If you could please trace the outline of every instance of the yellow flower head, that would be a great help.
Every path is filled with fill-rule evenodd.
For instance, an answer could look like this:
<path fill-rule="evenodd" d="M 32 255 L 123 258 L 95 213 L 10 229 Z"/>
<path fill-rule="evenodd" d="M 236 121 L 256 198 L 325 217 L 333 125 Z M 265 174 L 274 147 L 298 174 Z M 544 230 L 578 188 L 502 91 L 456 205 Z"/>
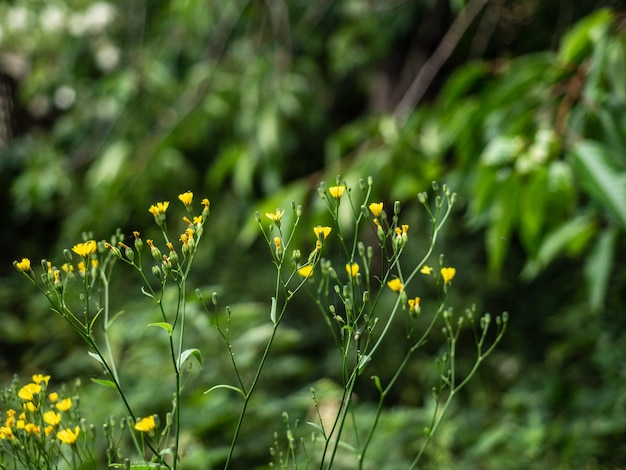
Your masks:
<path fill-rule="evenodd" d="M 50 425 L 52 426 L 56 426 L 60 423 L 61 419 L 61 415 L 52 410 L 48 411 L 43 414 L 43 419 L 45 423 Z"/>
<path fill-rule="evenodd" d="M 297 269 L 298 274 L 303 277 L 306 278 L 310 277 L 313 273 L 314 269 L 312 265 L 305 265 Z"/>
<path fill-rule="evenodd" d="M 36 411 L 37 408 L 33 402 L 29 401 L 28 401 L 23 404 L 23 408 L 24 410 L 32 413 L 32 412 Z"/>
<path fill-rule="evenodd" d="M 187 207 L 190 207 L 192 203 L 193 198 L 193 194 L 190 190 L 186 192 L 178 195 L 179 200 Z"/>
<path fill-rule="evenodd" d="M 277 252 L 280 251 L 281 247 L 281 241 L 280 237 L 274 237 L 273 242 L 274 240 L 275 247 Z"/>
<path fill-rule="evenodd" d="M 164 216 L 169 205 L 169 201 L 165 201 L 163 202 L 159 202 L 154 205 L 150 205 L 149 212 L 156 218 L 160 216 Z"/>
<path fill-rule="evenodd" d="M 69 429 L 63 429 L 57 433 L 57 438 L 63 443 L 70 445 L 74 445 L 80 432 L 80 428 L 77 425 L 73 430 Z"/>
<path fill-rule="evenodd" d="M 151 415 L 151 416 L 144 418 L 139 421 L 134 425 L 134 429 L 141 432 L 149 432 L 155 429 L 156 425 L 154 415 Z"/>
<path fill-rule="evenodd" d="M 31 263 L 29 259 L 27 258 L 21 258 L 23 259 L 19 262 L 14 262 L 15 267 L 20 271 L 25 272 L 27 272 L 31 270 Z"/>
<path fill-rule="evenodd" d="M 341 198 L 345 191 L 346 187 L 342 185 L 338 186 L 333 186 L 328 189 L 329 193 L 333 198 L 337 200 Z"/>
<path fill-rule="evenodd" d="M 203 220 L 203 216 L 201 215 L 199 216 L 194 216 L 193 219 L 193 224 L 196 225 L 201 225 Z"/>
<path fill-rule="evenodd" d="M 319 226 L 317 226 L 313 228 L 313 230 L 318 240 L 325 240 L 328 236 L 332 230 L 332 228 L 331 227 L 323 226 L 325 227 Z"/>
<path fill-rule="evenodd" d="M 441 275 L 443 279 L 445 284 L 447 284 L 454 278 L 456 273 L 456 269 L 453 267 L 445 267 L 441 268 Z"/>
<path fill-rule="evenodd" d="M 370 203 L 369 208 L 372 213 L 375 217 L 380 217 L 382 213 L 383 209 L 383 202 L 380 202 L 376 203 Z"/>
<path fill-rule="evenodd" d="M 1 427 L 0 428 L 0 439 L 4 440 L 7 439 L 12 439 L 14 436 L 11 427 L 7 426 L 3 426 Z"/>
<path fill-rule="evenodd" d="M 73 251 L 80 256 L 87 257 L 92 254 L 96 252 L 97 246 L 95 240 L 89 240 L 89 241 L 77 244 L 73 246 L 72 251 Z"/>
<path fill-rule="evenodd" d="M 433 268 L 427 265 L 425 265 L 420 269 L 420 273 L 427 275 L 429 275 L 432 273 L 433 269 Z"/>
<path fill-rule="evenodd" d="M 348 263 L 347 265 L 346 263 L 346 270 L 348 274 L 352 277 L 356 277 L 356 276 L 359 272 L 360 266 L 356 263 L 351 263 L 353 264 Z"/>
<path fill-rule="evenodd" d="M 413 299 L 408 299 L 408 303 L 410 311 L 419 311 L 420 305 L 420 297 L 416 297 Z"/>
<path fill-rule="evenodd" d="M 399 278 L 395 278 L 387 282 L 388 287 L 395 292 L 400 293 L 403 289 L 403 285 Z"/>
<path fill-rule="evenodd" d="M 49 394 L 48 397 L 51 403 L 56 403 L 58 400 L 59 396 L 57 392 L 53 392 Z"/>
<path fill-rule="evenodd" d="M 280 222 L 282 217 L 284 213 L 284 210 L 276 209 L 275 213 L 265 213 L 266 217 L 270 219 L 273 223 L 275 223 L 277 227 L 280 227 Z"/>
<path fill-rule="evenodd" d="M 36 374 L 32 376 L 32 379 L 34 383 L 39 384 L 42 382 L 43 382 L 47 385 L 49 381 L 50 377 L 49 375 L 37 374 Z"/>
<path fill-rule="evenodd" d="M 70 398 L 64 398 L 64 399 L 60 401 L 55 405 L 58 410 L 61 411 L 65 412 L 69 410 L 71 408 L 72 404 L 72 399 Z"/>
<path fill-rule="evenodd" d="M 37 425 L 33 423 L 26 423 L 24 427 L 25 431 L 32 435 L 32 434 L 37 435 L 41 434 L 40 433 L 40 427 Z"/>
<path fill-rule="evenodd" d="M 36 383 L 30 383 L 23 386 L 18 392 L 18 396 L 22 399 L 26 401 L 32 401 L 35 395 L 38 395 L 41 391 L 41 385 Z"/>

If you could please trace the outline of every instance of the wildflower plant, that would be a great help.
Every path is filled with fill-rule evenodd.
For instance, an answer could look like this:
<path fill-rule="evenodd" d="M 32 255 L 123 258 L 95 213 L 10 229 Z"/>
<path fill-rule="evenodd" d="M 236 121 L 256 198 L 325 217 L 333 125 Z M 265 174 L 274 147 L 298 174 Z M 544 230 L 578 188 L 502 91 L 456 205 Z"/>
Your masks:
<path fill-rule="evenodd" d="M 317 418 L 307 423 L 313 439 L 309 442 L 294 438 L 304 427 L 291 424 L 287 411 L 283 412 L 288 448 L 284 451 L 278 433 L 271 448 L 272 466 L 333 468 L 339 452 L 347 451 L 356 468 L 363 468 L 389 393 L 401 380 L 414 354 L 438 331 L 443 331 L 444 351 L 436 361 L 440 381 L 433 389 L 434 411 L 421 437 L 421 445 L 411 468 L 415 468 L 431 438 L 435 435 L 455 395 L 470 381 L 479 367 L 501 339 L 507 325 L 507 314 L 495 318 L 495 334 L 489 333 L 493 322 L 488 314 L 478 318 L 473 308 L 458 316 L 447 302 L 457 271 L 433 253 L 439 236 L 456 199 L 446 186 L 433 185 L 434 199 L 423 193 L 418 196 L 430 223 L 429 241 L 418 260 L 404 254 L 412 239 L 410 227 L 402 218 L 399 201 L 391 207 L 371 199 L 373 180 L 361 181 L 356 192 L 339 176 L 334 186 L 320 185 L 318 192 L 328 211 L 327 224 L 302 227 L 303 208 L 297 204 L 255 216 L 275 271 L 274 287 L 267 299 L 270 333 L 252 370 L 237 359 L 230 307 L 223 307 L 216 291 L 206 300 L 199 288 L 195 292 L 223 345 L 234 373 L 234 383 L 217 383 L 204 392 L 209 395 L 219 389 L 235 392 L 242 399 L 224 462 L 224 469 L 233 466 L 242 429 L 284 318 L 294 313 L 290 307 L 295 297 L 309 295 L 342 359 L 336 374 L 341 378 L 341 397 L 336 411 L 331 416 L 320 411 L 325 394 L 312 388 L 312 398 Z M 55 312 L 69 324 L 88 345 L 90 355 L 100 365 L 106 377 L 92 380 L 116 391 L 128 414 L 120 420 L 112 417 L 103 426 L 109 468 L 148 468 L 154 465 L 175 470 L 180 464 L 181 396 L 192 359 L 202 366 L 201 349 L 187 346 L 185 334 L 189 275 L 209 215 L 210 203 L 204 198 L 200 214 L 194 212 L 193 193 L 187 192 L 177 196 L 187 214 L 182 219 L 185 227 L 176 240 L 168 231 L 169 201 L 161 201 L 148 207 L 162 236 L 162 242 L 142 238 L 138 230 L 128 239 L 118 233 L 107 242 L 87 237 L 65 253 L 65 263 L 59 267 L 46 260 L 41 261 L 43 272 L 38 278 L 27 257 L 13 265 L 44 293 Z M 138 416 L 126 393 L 127 381 L 118 369 L 112 345 L 115 341 L 111 326 L 119 316 L 111 314 L 110 287 L 114 266 L 121 262 L 136 273 L 142 283 L 141 291 L 151 300 L 161 319 L 148 325 L 157 334 L 165 335 L 173 382 L 171 411 L 162 417 L 157 414 Z M 60 450 L 49 453 L 50 469 L 59 458 L 69 461 L 61 443 L 70 446 L 81 461 L 93 461 L 93 441 L 84 440 L 91 435 L 40 406 L 44 401 L 30 401 L 23 397 L 42 393 L 35 384 L 15 391 L 17 397 L 28 402 L 41 417 L 34 425 L 60 426 L 55 444 Z M 389 378 L 372 375 L 370 365 L 394 339 L 392 332 L 397 323 L 406 324 L 406 351 Z M 473 367 L 464 376 L 457 371 L 457 346 L 462 328 L 467 324 L 475 339 L 476 355 Z M 375 415 L 366 429 L 360 425 L 355 393 L 360 386 L 374 387 L 378 394 Z M 13 452 L 26 468 L 43 468 L 30 457 L 40 455 L 36 448 L 22 446 L 26 453 Z M 138 457 L 131 461 L 121 450 L 124 438 L 132 442 Z M 436 302 L 424 297 L 424 282 L 429 282 L 438 293 Z M 0 427 L 0 438 L 6 441 L 15 435 L 13 426 Z M 166 289 L 177 293 L 173 302 L 165 295 Z"/>

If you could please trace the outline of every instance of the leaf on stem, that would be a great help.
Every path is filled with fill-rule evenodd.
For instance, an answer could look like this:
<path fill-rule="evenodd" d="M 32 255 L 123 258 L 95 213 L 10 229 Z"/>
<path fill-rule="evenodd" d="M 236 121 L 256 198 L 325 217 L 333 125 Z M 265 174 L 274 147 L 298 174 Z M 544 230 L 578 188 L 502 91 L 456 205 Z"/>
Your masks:
<path fill-rule="evenodd" d="M 153 326 L 162 328 L 167 331 L 170 336 L 172 335 L 173 331 L 173 326 L 170 324 L 166 322 L 158 322 L 156 323 L 151 323 L 147 325 L 149 326 Z"/>
<path fill-rule="evenodd" d="M 92 378 L 91 381 L 98 384 L 102 385 L 109 388 L 116 389 L 118 389 L 117 388 L 114 382 L 109 380 L 99 379 Z"/>
<path fill-rule="evenodd" d="M 178 367 L 181 368 L 182 366 L 190 356 L 195 358 L 201 368 L 203 365 L 203 361 L 201 353 L 199 349 L 195 348 L 190 348 L 182 352 L 180 356 L 179 361 Z"/>
<path fill-rule="evenodd" d="M 204 394 L 207 394 L 217 389 L 226 389 L 235 391 L 242 395 L 245 400 L 246 396 L 246 393 L 245 395 L 244 391 L 237 387 L 231 385 L 223 384 L 218 384 L 205 391 Z"/>
<path fill-rule="evenodd" d="M 276 299 L 277 298 L 273 297 L 271 299 L 271 305 L 270 318 L 273 324 L 276 325 L 276 312 L 277 310 Z"/>

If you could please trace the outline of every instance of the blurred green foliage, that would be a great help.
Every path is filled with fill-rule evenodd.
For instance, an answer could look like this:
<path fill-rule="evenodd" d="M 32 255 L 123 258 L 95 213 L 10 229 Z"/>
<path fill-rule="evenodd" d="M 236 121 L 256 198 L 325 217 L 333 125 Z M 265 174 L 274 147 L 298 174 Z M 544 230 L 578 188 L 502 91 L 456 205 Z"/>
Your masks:
<path fill-rule="evenodd" d="M 626 165 L 626 46 L 623 11 L 597 8 L 597 1 L 490 1 L 459 37 L 454 52 L 407 117 L 394 111 L 411 84 L 465 4 L 453 0 L 371 2 L 364 0 L 253 2 L 239 0 L 220 4 L 195 0 L 177 2 L 60 0 L 53 2 L 23 0 L 0 3 L 0 72 L 13 89 L 12 138 L 0 147 L 3 211 L 0 235 L 3 247 L 0 290 L 1 368 L 6 383 L 11 373 L 47 370 L 60 379 L 97 376 L 95 365 L 11 267 L 13 259 L 57 257 L 87 229 L 104 239 L 119 226 L 125 233 L 150 227 L 149 205 L 189 189 L 212 200 L 211 241 L 205 244 L 196 281 L 206 293 L 216 290 L 236 308 L 252 354 L 263 329 L 269 263 L 257 240 L 253 211 L 272 211 L 294 200 L 305 205 L 313 225 L 324 219 L 312 187 L 340 172 L 349 182 L 373 174 L 381 201 L 401 200 L 410 212 L 416 195 L 434 180 L 445 181 L 461 196 L 463 208 L 444 236 L 446 258 L 458 268 L 458 302 L 511 313 L 510 329 L 502 352 L 466 393 L 429 455 L 433 468 L 615 468 L 626 460 L 621 434 L 625 418 L 624 319 L 626 277 L 620 270 L 625 257 Z M 258 429 L 283 429 L 281 411 L 289 409 L 291 419 L 306 417 L 310 404 L 307 389 L 334 361 L 309 306 L 299 304 L 275 358 L 276 368 L 264 387 L 263 404 L 244 437 L 241 453 L 251 459 L 241 468 L 268 463 L 271 431 L 260 437 Z M 400 468 L 404 463 L 402 450 L 415 445 L 428 399 L 430 358 L 420 356 L 383 419 L 384 433 L 371 453 L 376 468 Z M 231 424 L 235 398 L 220 392 L 208 397 L 191 393 L 188 399 L 190 469 L 218 465 L 227 448 L 221 429 Z M 152 312 L 122 273 L 117 287 L 126 312 L 118 326 L 125 337 L 118 353 L 127 360 L 127 373 L 148 371 L 159 381 L 157 346 L 142 338 Z M 215 352 L 215 362 L 198 373 L 186 390 L 204 390 L 227 371 L 226 358 Z M 191 316 L 206 358 L 216 343 L 200 309 Z M 166 405 L 170 397 L 137 386 L 136 399 Z M 87 388 L 94 400 L 109 400 L 106 390 Z M 410 226 L 417 231 L 421 221 L 416 211 Z M 364 383 L 362 400 L 372 392 Z"/>

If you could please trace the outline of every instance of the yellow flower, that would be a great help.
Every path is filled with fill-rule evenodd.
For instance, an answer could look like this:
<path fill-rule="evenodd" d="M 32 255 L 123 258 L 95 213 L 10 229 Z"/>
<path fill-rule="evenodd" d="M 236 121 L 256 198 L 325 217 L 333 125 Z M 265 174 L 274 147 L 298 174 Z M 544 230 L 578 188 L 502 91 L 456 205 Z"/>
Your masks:
<path fill-rule="evenodd" d="M 376 203 L 370 203 L 369 208 L 372 213 L 375 217 L 377 217 L 381 216 L 383 209 L 383 202 L 380 202 Z"/>
<path fill-rule="evenodd" d="M 403 289 L 403 285 L 399 278 L 395 278 L 393 279 L 387 283 L 388 287 L 395 292 L 400 293 Z"/>
<path fill-rule="evenodd" d="M 26 401 L 32 401 L 35 395 L 39 394 L 41 391 L 41 385 L 33 383 L 30 383 L 23 386 L 18 392 L 18 396 L 22 399 Z"/>
<path fill-rule="evenodd" d="M 69 410 L 71 408 L 72 404 L 72 399 L 70 398 L 66 398 L 55 404 L 57 405 L 55 405 L 57 409 L 64 412 Z"/>
<path fill-rule="evenodd" d="M 453 267 L 445 267 L 441 268 L 441 275 L 443 279 L 445 284 L 447 284 L 454 278 L 456 273 L 456 269 Z"/>
<path fill-rule="evenodd" d="M 274 241 L 273 239 L 275 245 L 276 251 L 279 252 L 281 248 L 281 241 L 280 237 L 274 237 Z"/>
<path fill-rule="evenodd" d="M 328 189 L 330 195 L 335 199 L 340 199 L 344 193 L 346 188 L 342 185 L 338 186 L 333 186 Z"/>
<path fill-rule="evenodd" d="M 29 433 L 30 434 L 34 434 L 39 435 L 40 433 L 40 427 L 33 423 L 26 423 L 24 427 L 25 431 Z"/>
<path fill-rule="evenodd" d="M 57 433 L 57 437 L 61 442 L 66 444 L 71 445 L 75 444 L 78 436 L 80 432 L 80 427 L 76 426 L 73 431 L 70 429 L 63 429 Z"/>
<path fill-rule="evenodd" d="M 429 265 L 425 265 L 420 269 L 420 273 L 427 275 L 429 275 L 432 273 L 433 269 L 434 268 L 427 266 Z"/>
<path fill-rule="evenodd" d="M 194 216 L 193 219 L 193 224 L 196 225 L 201 225 L 203 220 L 203 219 L 202 215 L 198 216 Z"/>
<path fill-rule="evenodd" d="M 51 403 L 56 403 L 58 400 L 59 396 L 57 392 L 53 392 L 49 394 L 48 397 Z"/>
<path fill-rule="evenodd" d="M 139 421 L 134 425 L 134 429 L 141 432 L 149 432 L 155 429 L 156 424 L 155 421 L 154 415 L 151 415 L 151 416 L 144 418 Z"/>
<path fill-rule="evenodd" d="M 298 274 L 303 277 L 306 278 L 310 277 L 313 273 L 314 269 L 312 265 L 305 265 L 297 269 Z"/>
<path fill-rule="evenodd" d="M 319 241 L 321 239 L 323 240 L 327 238 L 333 228 L 325 226 L 324 227 L 317 225 L 319 226 L 314 227 L 313 230 Z"/>
<path fill-rule="evenodd" d="M 277 227 L 280 227 L 280 222 L 282 217 L 284 213 L 284 210 L 282 210 L 276 209 L 275 213 L 265 213 L 266 217 L 270 219 L 273 223 L 275 223 Z"/>
<path fill-rule="evenodd" d="M 187 207 L 190 207 L 192 203 L 193 195 L 192 191 L 188 191 L 186 192 L 178 195 L 179 200 Z"/>
<path fill-rule="evenodd" d="M 149 209 L 149 212 L 156 218 L 162 215 L 165 215 L 165 213 L 169 205 L 169 201 L 165 201 L 163 202 L 159 202 L 155 204 L 157 205 L 151 205 Z"/>
<path fill-rule="evenodd" d="M 76 244 L 72 249 L 78 255 L 83 257 L 87 257 L 92 254 L 96 252 L 97 246 L 95 240 L 89 240 L 89 241 L 81 243 Z"/>
<path fill-rule="evenodd" d="M 72 273 L 74 270 L 74 266 L 69 263 L 64 263 L 61 268 L 65 273 Z"/>
<path fill-rule="evenodd" d="M 36 374 L 32 376 L 32 379 L 34 383 L 39 384 L 42 382 L 45 382 L 46 386 L 48 384 L 50 377 L 49 375 Z"/>
<path fill-rule="evenodd" d="M 11 427 L 7 426 L 2 426 L 4 427 L 0 427 L 0 439 L 4 440 L 7 439 L 12 439 L 14 436 Z"/>
<path fill-rule="evenodd" d="M 355 277 L 359 272 L 360 267 L 359 266 L 357 263 L 353 263 L 353 264 L 348 263 L 347 265 L 346 263 L 346 270 L 348 274 L 352 277 Z"/>
<path fill-rule="evenodd" d="M 420 297 L 416 297 L 413 299 L 408 299 L 408 303 L 410 311 L 419 311 L 420 305 Z"/>
<path fill-rule="evenodd" d="M 43 414 L 43 418 L 44 422 L 52 426 L 56 426 L 60 423 L 61 419 L 61 415 L 52 410 L 51 410 L 49 411 L 48 411 Z"/>
<path fill-rule="evenodd" d="M 31 263 L 29 259 L 27 258 L 21 258 L 23 259 L 19 262 L 14 262 L 15 267 L 20 271 L 25 272 L 27 272 L 31 270 Z"/>
<path fill-rule="evenodd" d="M 29 401 L 23 404 L 23 409 L 32 413 L 33 412 L 37 409 L 37 408 L 33 402 Z"/>

